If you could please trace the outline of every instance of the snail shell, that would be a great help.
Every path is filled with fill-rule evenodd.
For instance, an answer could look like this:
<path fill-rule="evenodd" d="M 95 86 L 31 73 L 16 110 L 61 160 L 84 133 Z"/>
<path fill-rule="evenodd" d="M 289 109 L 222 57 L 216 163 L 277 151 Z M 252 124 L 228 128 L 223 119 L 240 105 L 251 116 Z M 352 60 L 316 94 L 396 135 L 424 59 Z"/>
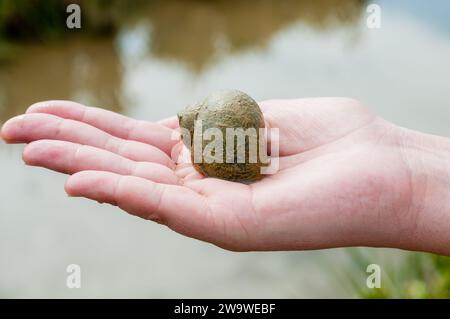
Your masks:
<path fill-rule="evenodd" d="M 266 143 L 264 133 L 265 124 L 263 115 L 257 103 L 248 95 L 237 90 L 227 90 L 210 94 L 203 102 L 188 107 L 177 115 L 181 129 L 186 129 L 182 133 L 183 142 L 191 150 L 191 158 L 194 168 L 205 176 L 220 178 L 225 180 L 245 182 L 261 179 L 261 168 L 266 165 Z M 226 129 L 232 129 L 239 134 L 245 132 L 244 138 L 234 137 L 230 139 Z M 222 140 L 216 140 L 218 135 L 209 132 L 221 133 Z M 210 153 L 212 141 L 216 147 Z"/>

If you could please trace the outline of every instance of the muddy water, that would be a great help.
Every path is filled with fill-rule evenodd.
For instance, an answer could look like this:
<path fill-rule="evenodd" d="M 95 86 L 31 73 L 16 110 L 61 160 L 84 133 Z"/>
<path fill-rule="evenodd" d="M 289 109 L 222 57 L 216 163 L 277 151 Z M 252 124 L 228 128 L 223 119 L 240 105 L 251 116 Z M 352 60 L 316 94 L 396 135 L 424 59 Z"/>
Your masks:
<path fill-rule="evenodd" d="M 419 1 L 382 1 L 382 28 L 374 30 L 365 27 L 366 5 L 361 1 L 260 1 L 259 6 L 250 6 L 247 2 L 231 5 L 229 1 L 155 1 L 127 21 L 113 38 L 105 39 L 69 36 L 62 42 L 28 45 L 19 51 L 15 60 L 0 66 L 0 122 L 22 112 L 30 103 L 45 99 L 71 99 L 125 113 L 131 116 L 152 121 L 172 115 L 188 103 L 200 99 L 213 90 L 224 88 L 239 88 L 257 99 L 321 96 L 351 96 L 361 100 L 386 119 L 414 129 L 450 136 L 450 96 L 447 91 L 450 71 L 450 27 L 447 22 L 450 11 L 444 1 L 436 1 L 437 5 L 423 7 Z M 182 237 L 163 227 L 130 216 L 113 207 L 67 197 L 62 188 L 65 177 L 45 170 L 22 166 L 20 158 L 22 147 L 0 144 L 1 175 L 0 194 L 0 297 L 343 297 L 352 295 L 353 291 L 335 277 L 337 273 L 349 272 L 345 250 L 285 253 L 230 253 L 204 243 Z M 82 289 L 66 288 L 66 266 L 73 263 L 82 268 Z M 376 258 L 402 255 L 399 251 L 381 250 Z"/>

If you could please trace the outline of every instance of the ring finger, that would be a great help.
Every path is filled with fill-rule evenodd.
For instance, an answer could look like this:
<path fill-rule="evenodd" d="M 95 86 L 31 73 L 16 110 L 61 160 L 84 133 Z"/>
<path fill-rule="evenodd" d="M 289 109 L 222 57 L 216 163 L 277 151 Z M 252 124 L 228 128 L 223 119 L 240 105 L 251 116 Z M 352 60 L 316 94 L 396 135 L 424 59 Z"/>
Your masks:
<path fill-rule="evenodd" d="M 99 149 L 94 147 L 70 142 L 54 140 L 40 140 L 28 144 L 24 150 L 23 155 L 23 159 L 28 165 L 44 167 L 56 171 L 64 173 L 71 174 L 86 170 L 90 170 L 107 171 L 122 175 L 129 175 L 144 178 L 155 182 L 167 184 L 179 184 L 179 178 L 175 175 L 174 171 L 166 166 L 157 163 L 147 162 L 139 162 L 131 160 L 105 150 Z"/>

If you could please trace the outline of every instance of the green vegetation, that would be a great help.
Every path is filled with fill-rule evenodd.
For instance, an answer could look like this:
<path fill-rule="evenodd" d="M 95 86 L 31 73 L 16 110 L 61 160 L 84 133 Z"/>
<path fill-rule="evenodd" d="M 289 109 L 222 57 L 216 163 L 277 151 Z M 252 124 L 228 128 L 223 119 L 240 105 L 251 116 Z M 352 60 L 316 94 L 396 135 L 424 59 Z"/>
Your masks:
<path fill-rule="evenodd" d="M 13 41 L 32 40 L 37 40 L 57 38 L 64 34 L 67 34 L 66 20 L 69 13 L 66 12 L 67 4 L 76 3 L 80 5 L 82 12 L 82 30 L 92 34 L 109 33 L 117 29 L 118 24 L 120 20 L 121 11 L 133 9 L 140 1 L 133 1 L 130 5 L 127 1 L 113 0 L 79 0 L 75 1 L 49 0 L 36 0 L 32 1 L 28 0 L 0 0 L 0 39 Z"/>
<path fill-rule="evenodd" d="M 358 297 L 370 299 L 375 298 L 450 298 L 450 258 L 448 257 L 422 253 L 407 253 L 405 257 L 398 261 L 398 263 L 381 263 L 382 275 L 381 288 L 375 288 L 371 289 L 367 288 L 361 289 L 361 281 L 356 278 L 366 277 L 370 274 L 366 273 L 356 276 L 349 273 L 347 275 L 357 293 Z M 349 249 L 350 261 L 360 269 L 366 269 L 367 265 L 373 263 L 377 263 L 377 258 L 371 258 L 363 254 L 360 249 Z"/>
<path fill-rule="evenodd" d="M 12 1 L 4 0 L 0 2 L 0 36 L 3 41 L 7 40 L 28 38 L 54 35 L 65 25 L 63 1 L 53 0 L 45 1 L 32 1 L 22 0 Z"/>
<path fill-rule="evenodd" d="M 130 12 L 138 5 L 140 1 L 100 0 L 73 0 L 69 1 L 57 0 L 0 0 L 0 60 L 8 59 L 14 56 L 17 50 L 19 42 L 32 41 L 46 41 L 74 35 L 81 34 L 80 30 L 72 29 L 69 33 L 66 24 L 66 20 L 69 13 L 66 12 L 67 5 L 71 3 L 77 3 L 81 6 L 82 14 L 82 33 L 85 35 L 101 35 L 114 33 L 118 28 L 123 10 Z"/>

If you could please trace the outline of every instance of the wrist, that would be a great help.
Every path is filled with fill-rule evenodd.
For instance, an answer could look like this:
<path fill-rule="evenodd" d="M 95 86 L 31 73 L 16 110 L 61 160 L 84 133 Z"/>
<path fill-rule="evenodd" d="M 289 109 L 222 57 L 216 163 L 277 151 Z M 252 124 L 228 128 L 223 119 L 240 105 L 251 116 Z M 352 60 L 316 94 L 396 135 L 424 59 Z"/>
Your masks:
<path fill-rule="evenodd" d="M 411 199 L 409 207 L 405 211 L 404 216 L 414 223 L 414 231 L 405 248 L 450 255 L 450 139 L 418 132 L 402 128 L 400 142 L 403 158 L 410 174 L 410 183 Z"/>

